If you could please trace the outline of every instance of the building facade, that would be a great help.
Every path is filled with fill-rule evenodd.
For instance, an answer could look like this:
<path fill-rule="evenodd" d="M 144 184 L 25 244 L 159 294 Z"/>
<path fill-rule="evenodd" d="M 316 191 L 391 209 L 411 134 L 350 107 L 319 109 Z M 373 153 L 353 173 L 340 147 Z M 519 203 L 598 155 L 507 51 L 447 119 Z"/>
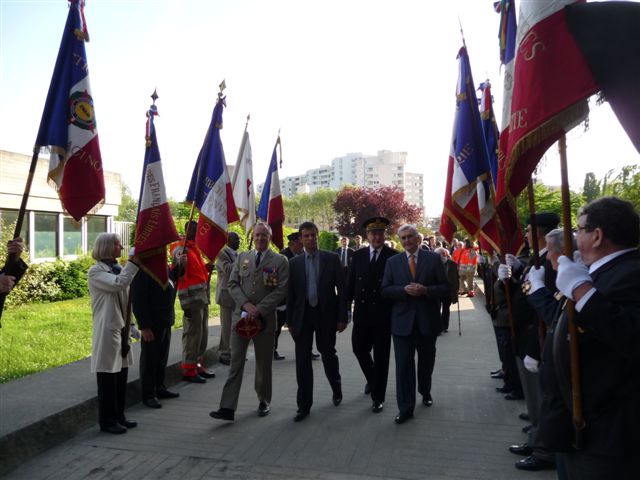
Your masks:
<path fill-rule="evenodd" d="M 39 159 L 36 169 L 27 205 L 21 233 L 29 251 L 31 262 L 53 260 L 57 258 L 73 258 L 91 251 L 94 241 L 98 234 L 104 232 L 119 232 L 123 238 L 123 244 L 129 241 L 120 230 L 123 226 L 114 220 L 121 202 L 122 184 L 120 173 L 104 172 L 106 192 L 104 205 L 94 214 L 86 216 L 79 223 L 64 213 L 56 191 L 47 183 L 48 159 Z M 17 219 L 31 162 L 31 156 L 0 150 L 0 224 L 3 229 L 12 227 Z"/>
<path fill-rule="evenodd" d="M 423 174 L 415 173 L 406 171 L 407 152 L 394 152 L 387 150 L 381 150 L 375 155 L 366 155 L 359 152 L 349 153 L 342 157 L 334 158 L 331 164 L 312 169 L 301 175 L 281 178 L 281 191 L 284 196 L 290 198 L 297 194 L 311 193 L 324 188 L 338 190 L 347 185 L 352 185 L 364 188 L 373 188 L 381 186 L 395 186 L 403 190 L 407 202 L 424 209 L 424 203 Z M 257 190 L 259 195 L 264 185 L 260 184 Z"/>

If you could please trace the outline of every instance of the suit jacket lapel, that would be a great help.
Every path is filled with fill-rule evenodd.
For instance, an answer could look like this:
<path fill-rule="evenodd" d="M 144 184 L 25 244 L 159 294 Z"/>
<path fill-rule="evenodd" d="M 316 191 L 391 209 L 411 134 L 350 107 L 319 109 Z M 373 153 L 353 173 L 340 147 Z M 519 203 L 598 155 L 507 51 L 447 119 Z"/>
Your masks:
<path fill-rule="evenodd" d="M 426 264 L 428 260 L 428 256 L 425 251 L 424 251 L 420 248 L 419 247 L 417 254 L 417 264 L 416 279 L 421 277 L 421 273 L 426 269 Z"/>

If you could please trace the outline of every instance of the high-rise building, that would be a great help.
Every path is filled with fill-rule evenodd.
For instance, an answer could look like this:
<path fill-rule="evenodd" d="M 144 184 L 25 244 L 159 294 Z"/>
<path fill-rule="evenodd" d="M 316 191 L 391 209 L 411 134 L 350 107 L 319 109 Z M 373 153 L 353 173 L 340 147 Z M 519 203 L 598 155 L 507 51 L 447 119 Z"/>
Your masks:
<path fill-rule="evenodd" d="M 349 153 L 344 156 L 333 159 L 330 166 L 325 165 L 309 170 L 304 174 L 281 179 L 281 192 L 286 197 L 291 197 L 300 193 L 313 193 L 319 189 L 326 188 L 337 190 L 346 185 L 353 185 L 358 187 L 373 188 L 380 186 L 396 186 L 405 192 L 405 201 L 424 208 L 423 193 L 423 174 L 407 172 L 406 168 L 407 152 L 392 152 L 388 150 L 381 150 L 375 155 L 366 155 L 359 152 Z M 263 185 L 258 185 L 258 193 L 262 190 Z"/>

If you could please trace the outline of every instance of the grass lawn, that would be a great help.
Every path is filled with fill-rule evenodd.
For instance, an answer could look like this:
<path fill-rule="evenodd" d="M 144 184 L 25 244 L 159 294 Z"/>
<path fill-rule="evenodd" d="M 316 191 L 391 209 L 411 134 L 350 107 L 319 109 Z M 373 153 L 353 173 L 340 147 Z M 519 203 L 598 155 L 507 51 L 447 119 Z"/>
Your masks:
<path fill-rule="evenodd" d="M 7 309 L 3 312 L 0 333 L 0 384 L 17 378 L 72 362 L 89 356 L 91 352 L 92 320 L 90 299 L 88 296 L 77 299 L 50 303 L 25 305 Z M 174 328 L 182 328 L 182 311 L 177 300 L 175 305 L 176 321 Z M 219 316 L 219 307 L 215 303 L 210 306 L 209 317 Z M 215 289 L 215 282 L 212 282 L 212 293 Z"/>

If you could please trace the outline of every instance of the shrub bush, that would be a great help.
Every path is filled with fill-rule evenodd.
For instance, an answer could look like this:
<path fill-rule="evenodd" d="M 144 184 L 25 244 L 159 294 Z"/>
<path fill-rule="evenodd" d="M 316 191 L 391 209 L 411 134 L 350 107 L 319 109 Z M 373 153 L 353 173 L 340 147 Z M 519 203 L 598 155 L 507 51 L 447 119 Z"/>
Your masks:
<path fill-rule="evenodd" d="M 88 294 L 87 271 L 94 262 L 91 257 L 81 257 L 73 261 L 61 260 L 29 265 L 29 269 L 21 280 L 7 297 L 5 302 L 6 307 L 36 302 L 50 302 L 78 298 Z"/>

